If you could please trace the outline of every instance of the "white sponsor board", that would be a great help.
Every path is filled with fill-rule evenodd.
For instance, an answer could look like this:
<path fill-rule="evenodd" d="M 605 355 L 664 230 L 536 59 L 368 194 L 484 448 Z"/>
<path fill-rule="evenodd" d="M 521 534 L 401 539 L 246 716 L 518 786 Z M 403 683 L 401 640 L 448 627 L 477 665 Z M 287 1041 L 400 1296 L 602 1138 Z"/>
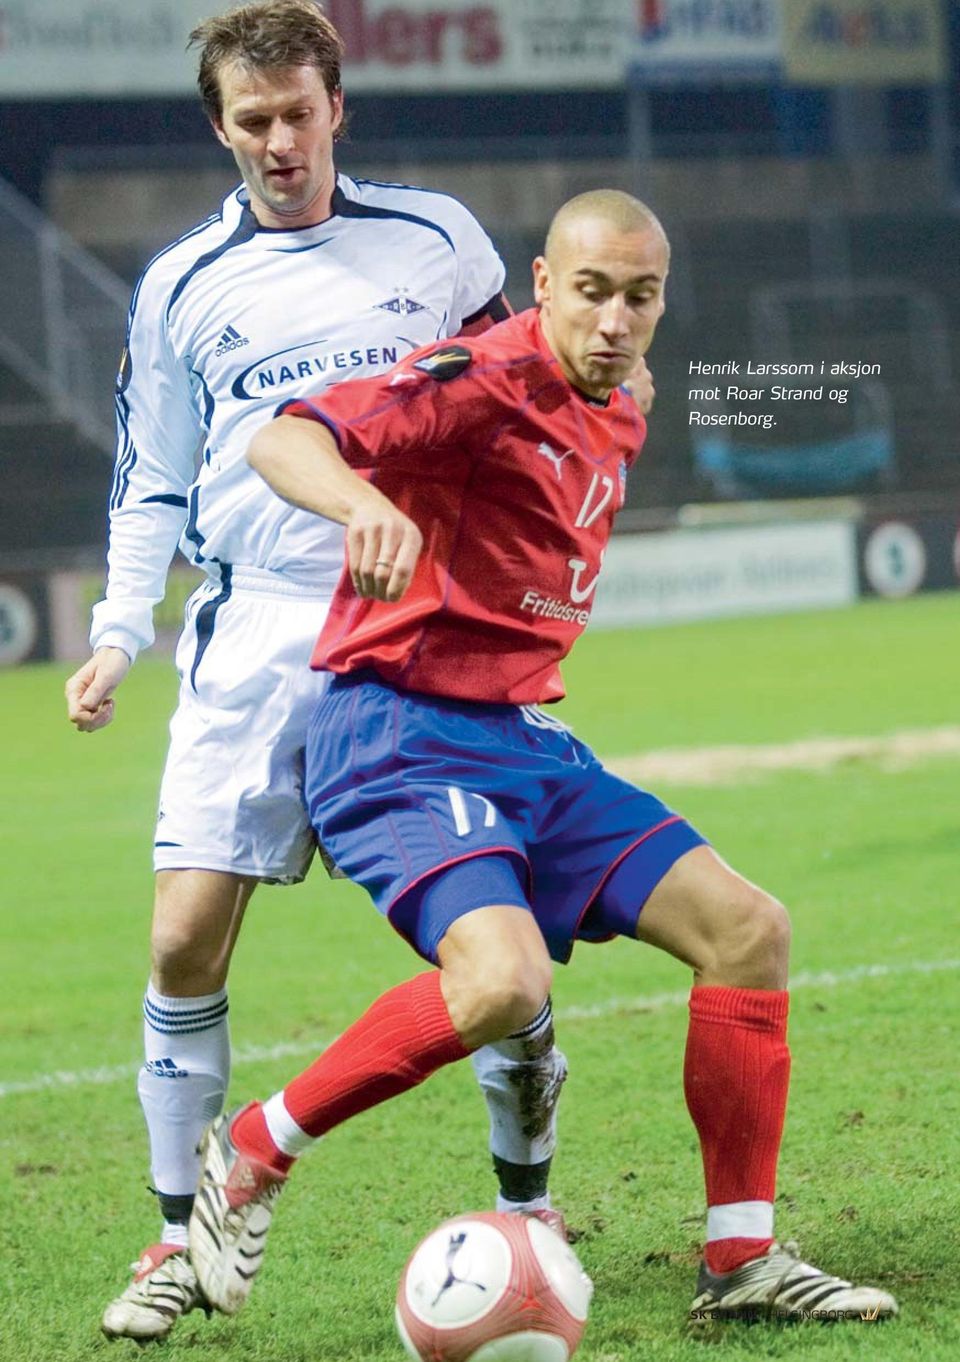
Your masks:
<path fill-rule="evenodd" d="M 803 524 L 685 530 L 615 537 L 607 549 L 591 619 L 591 628 L 654 624 L 713 617 L 845 605 L 858 597 L 855 531 L 851 523 L 838 521 Z"/>
<path fill-rule="evenodd" d="M 68 570 L 52 573 L 47 580 L 50 621 L 51 655 L 55 660 L 74 662 L 85 659 L 89 654 L 88 639 L 92 606 L 102 597 L 104 582 L 103 569 L 93 570 Z M 173 658 L 176 642 L 182 627 L 185 601 L 202 581 L 202 576 L 178 560 L 168 575 L 164 600 L 154 609 L 154 622 L 156 636 L 153 652 Z"/>
<path fill-rule="evenodd" d="M 724 75 L 741 79 L 768 79 L 779 70 L 782 59 L 782 6 L 779 0 L 637 0 L 635 34 L 632 50 L 632 76 L 641 84 L 646 80 L 662 81 L 711 82 Z"/>
<path fill-rule="evenodd" d="M 408 90 L 426 94 L 434 90 L 610 86 L 622 83 L 629 37 L 634 27 L 634 0 L 351 0 L 326 0 L 324 8 L 345 39 L 344 85 L 348 92 Z M 0 97 L 188 94 L 195 88 L 196 54 L 184 51 L 190 31 L 203 18 L 231 7 L 228 0 L 79 0 L 0 0 Z"/>

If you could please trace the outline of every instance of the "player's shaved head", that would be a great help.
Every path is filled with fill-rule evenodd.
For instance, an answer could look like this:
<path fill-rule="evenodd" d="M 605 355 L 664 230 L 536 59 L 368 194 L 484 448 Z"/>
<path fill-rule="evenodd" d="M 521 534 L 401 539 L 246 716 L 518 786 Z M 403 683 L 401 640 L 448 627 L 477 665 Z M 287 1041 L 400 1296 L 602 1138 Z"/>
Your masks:
<path fill-rule="evenodd" d="M 626 380 L 649 345 L 664 307 L 664 288 L 669 266 L 669 245 L 663 228 L 652 210 L 631 195 L 615 189 L 598 189 L 577 196 L 560 207 L 549 228 L 543 255 L 533 261 L 534 293 L 540 312 L 543 334 L 569 381 L 589 396 L 604 400 L 612 390 Z"/>
<path fill-rule="evenodd" d="M 624 235 L 652 232 L 661 238 L 669 261 L 669 244 L 664 229 L 653 211 L 640 200 L 620 190 L 603 188 L 583 193 L 565 202 L 554 216 L 547 233 L 544 255 L 551 264 L 556 261 L 558 253 L 566 249 L 580 226 L 589 221 L 599 222 Z"/>

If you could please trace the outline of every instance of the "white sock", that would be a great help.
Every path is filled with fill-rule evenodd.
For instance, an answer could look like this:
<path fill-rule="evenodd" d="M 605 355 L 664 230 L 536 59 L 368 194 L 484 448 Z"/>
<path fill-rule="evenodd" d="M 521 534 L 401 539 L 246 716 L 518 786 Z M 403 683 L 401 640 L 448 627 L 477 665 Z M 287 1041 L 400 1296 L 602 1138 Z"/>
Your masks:
<path fill-rule="evenodd" d="M 772 1203 L 763 1201 L 747 1201 L 708 1207 L 706 1238 L 707 1242 L 730 1238 L 768 1239 L 773 1237 L 774 1208 Z"/>
<path fill-rule="evenodd" d="M 262 1104 L 262 1111 L 271 1139 L 281 1152 L 295 1158 L 316 1143 L 316 1138 L 306 1133 L 294 1120 L 287 1110 L 283 1097 L 283 1092 L 279 1091 Z"/>
<path fill-rule="evenodd" d="M 498 1191 L 495 1209 L 499 1212 L 516 1213 L 552 1209 L 551 1197 L 549 1191 L 542 1195 L 525 1201 L 515 1201 L 507 1199 Z"/>
<path fill-rule="evenodd" d="M 206 1125 L 221 1112 L 229 1080 L 230 1053 L 226 990 L 192 999 L 161 996 L 150 983 L 144 999 L 144 1038 L 145 1062 L 138 1075 L 138 1091 L 148 1130 L 153 1183 L 159 1194 L 164 1221 L 164 1242 L 177 1242 L 175 1227 L 185 1219 L 198 1181 L 200 1160 L 195 1148 Z"/>
<path fill-rule="evenodd" d="M 188 1248 L 188 1227 L 187 1223 L 165 1221 L 162 1229 L 160 1242 L 164 1244 L 175 1244 L 183 1248 Z"/>
<path fill-rule="evenodd" d="M 561 1087 L 567 1073 L 566 1059 L 554 1044 L 552 1009 L 549 1000 L 528 1026 L 499 1042 L 482 1047 L 470 1057 L 486 1101 L 490 1119 L 490 1151 L 494 1156 L 512 1163 L 527 1166 L 540 1163 L 552 1156 L 556 1147 L 557 1110 Z"/>

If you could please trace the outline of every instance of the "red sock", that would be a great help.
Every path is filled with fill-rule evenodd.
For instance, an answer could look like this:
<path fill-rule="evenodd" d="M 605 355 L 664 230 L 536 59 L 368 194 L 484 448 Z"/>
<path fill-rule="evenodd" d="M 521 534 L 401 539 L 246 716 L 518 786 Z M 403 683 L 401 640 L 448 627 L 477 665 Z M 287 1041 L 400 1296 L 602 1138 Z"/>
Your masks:
<path fill-rule="evenodd" d="M 295 1161 L 294 1157 L 281 1151 L 273 1141 L 263 1112 L 262 1103 L 252 1102 L 237 1113 L 230 1127 L 230 1137 L 236 1149 L 266 1165 L 279 1175 L 285 1176 Z"/>
<path fill-rule="evenodd" d="M 283 1102 L 291 1118 L 307 1134 L 315 1138 L 358 1113 L 414 1087 L 443 1066 L 469 1054 L 452 1024 L 440 988 L 440 972 L 434 970 L 409 980 L 385 993 L 301 1075 L 283 1090 Z M 259 1103 L 238 1115 L 231 1132 L 237 1147 L 280 1171 L 286 1171 L 279 1161 L 285 1158 L 272 1142 Z"/>
<path fill-rule="evenodd" d="M 704 1253 L 709 1270 L 723 1274 L 766 1252 L 773 1238 L 750 1234 L 751 1220 L 772 1223 L 772 1208 L 789 1081 L 790 1055 L 786 1040 L 788 995 L 786 991 L 696 986 L 690 996 L 690 1020 L 684 1068 L 684 1087 L 688 1107 L 699 1136 L 704 1166 L 708 1213 L 708 1239 Z M 717 1226 L 747 1230 L 718 1237 L 710 1231 Z M 769 1203 L 770 1208 L 745 1206 L 741 1203 Z"/>

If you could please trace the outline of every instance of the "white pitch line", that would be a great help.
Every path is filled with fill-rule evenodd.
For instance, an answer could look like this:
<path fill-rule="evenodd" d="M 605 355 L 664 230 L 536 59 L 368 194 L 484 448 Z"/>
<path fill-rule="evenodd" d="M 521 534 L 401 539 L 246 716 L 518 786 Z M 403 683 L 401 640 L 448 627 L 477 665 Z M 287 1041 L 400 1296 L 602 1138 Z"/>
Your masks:
<path fill-rule="evenodd" d="M 878 964 L 857 966 L 845 971 L 800 972 L 791 979 L 790 990 L 810 988 L 832 988 L 900 975 L 921 974 L 960 970 L 960 959 L 941 960 L 888 965 Z M 127 1063 L 93 1069 L 70 1071 L 56 1071 L 20 1081 L 0 1082 L 0 1098 L 55 1089 L 108 1084 L 131 1078 L 139 1071 L 140 1065 Z M 646 996 L 607 999 L 595 1005 L 561 1007 L 556 1015 L 559 1024 L 599 1019 L 615 1014 L 652 1012 L 667 1008 L 685 1006 L 690 998 L 689 989 Z M 243 1046 L 234 1051 L 234 1064 L 268 1061 L 288 1056 L 317 1055 L 332 1043 L 332 1039 L 280 1043 L 270 1046 Z"/>
<path fill-rule="evenodd" d="M 960 960 L 946 960 L 889 965 L 861 965 L 842 972 L 825 971 L 821 972 L 801 971 L 790 978 L 789 991 L 814 987 L 833 988 L 870 980 L 905 974 L 926 974 L 960 969 Z M 595 1005 L 573 1006 L 558 1010 L 557 1015 L 558 1022 L 599 1019 L 615 1013 L 643 1013 L 678 1006 L 686 1006 L 691 992 L 687 989 L 683 991 L 667 992 L 648 997 L 609 999 Z"/>

